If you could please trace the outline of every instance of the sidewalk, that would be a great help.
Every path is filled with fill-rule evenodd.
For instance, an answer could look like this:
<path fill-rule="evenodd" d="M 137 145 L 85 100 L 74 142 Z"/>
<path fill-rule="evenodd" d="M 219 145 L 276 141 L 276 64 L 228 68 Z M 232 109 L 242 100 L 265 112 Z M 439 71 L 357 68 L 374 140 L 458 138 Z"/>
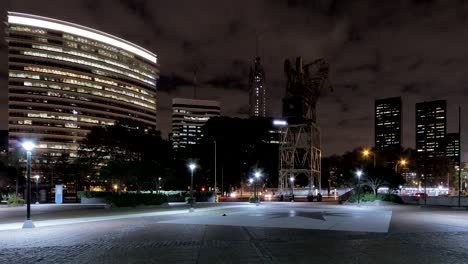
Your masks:
<path fill-rule="evenodd" d="M 104 204 L 90 206 L 86 205 L 80 206 L 80 204 L 72 205 L 31 205 L 31 217 L 36 227 L 41 227 L 70 224 L 125 219 L 147 217 L 156 216 L 173 215 L 189 213 L 189 206 L 184 203 L 171 203 L 169 207 L 127 208 L 120 208 L 106 209 Z M 4 207 L 0 208 L 0 230 L 21 229 L 26 216 L 26 206 L 20 207 Z M 220 210 L 239 207 L 253 207 L 253 204 L 235 204 L 223 205 L 211 203 L 201 204 L 196 205 L 194 214 L 216 210 Z M 14 212 L 14 215 L 9 215 L 4 213 L 11 213 Z M 49 209 L 40 211 L 37 209 Z M 49 211 L 54 208 L 56 211 Z"/>

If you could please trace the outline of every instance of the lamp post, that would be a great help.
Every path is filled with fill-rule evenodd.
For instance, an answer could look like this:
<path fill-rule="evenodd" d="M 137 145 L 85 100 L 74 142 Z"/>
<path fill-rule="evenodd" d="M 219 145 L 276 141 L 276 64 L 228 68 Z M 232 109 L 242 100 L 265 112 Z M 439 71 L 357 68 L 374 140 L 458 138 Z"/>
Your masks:
<path fill-rule="evenodd" d="M 250 186 L 254 185 L 254 179 L 253 178 L 249 178 L 249 183 L 252 185 Z M 254 198 L 255 196 L 255 185 L 254 187 Z M 251 189 L 250 190 L 251 192 Z"/>
<path fill-rule="evenodd" d="M 193 206 L 193 201 L 194 203 L 193 198 L 193 174 L 196 167 L 196 164 L 192 163 L 188 165 L 191 171 L 191 180 L 190 197 L 190 212 L 192 212 L 194 211 Z"/>
<path fill-rule="evenodd" d="M 23 225 L 23 228 L 33 228 L 35 227 L 31 219 L 31 207 L 30 209 L 31 201 L 31 152 L 35 147 L 34 143 L 27 141 L 22 144 L 22 147 L 26 150 L 27 154 L 27 188 L 26 192 L 27 200 L 27 216 L 26 220 Z"/>
<path fill-rule="evenodd" d="M 217 196 L 217 143 L 215 139 L 214 141 L 214 192 L 216 198 Z"/>
<path fill-rule="evenodd" d="M 358 205 L 360 205 L 360 178 L 362 174 L 362 171 L 360 170 L 359 169 L 356 173 L 356 174 L 358 178 Z"/>
<path fill-rule="evenodd" d="M 291 196 L 291 202 L 294 202 L 294 183 L 295 179 L 292 175 L 290 178 L 291 186 L 292 193 Z"/>
<path fill-rule="evenodd" d="M 396 162 L 395 167 L 395 173 L 399 172 L 398 171 L 398 166 L 400 163 L 403 167 L 404 166 L 407 164 L 407 161 L 404 159 L 399 160 L 401 161 Z"/>
<path fill-rule="evenodd" d="M 158 176 L 157 187 L 157 194 L 161 193 L 160 192 L 161 184 L 161 179 L 163 178 L 159 177 Z"/>
<path fill-rule="evenodd" d="M 362 152 L 363 156 L 367 158 L 371 153 L 373 156 L 373 166 L 375 169 L 376 165 L 376 157 L 375 153 L 368 150 L 369 149 L 364 149 Z"/>
<path fill-rule="evenodd" d="M 255 175 L 255 196 L 257 199 L 258 201 L 258 191 L 257 187 L 258 181 L 261 175 L 260 172 L 255 172 L 254 177 Z"/>
<path fill-rule="evenodd" d="M 33 176 L 35 177 L 36 183 L 36 204 L 39 204 L 39 198 L 38 187 L 38 183 L 40 176 L 38 175 Z"/>

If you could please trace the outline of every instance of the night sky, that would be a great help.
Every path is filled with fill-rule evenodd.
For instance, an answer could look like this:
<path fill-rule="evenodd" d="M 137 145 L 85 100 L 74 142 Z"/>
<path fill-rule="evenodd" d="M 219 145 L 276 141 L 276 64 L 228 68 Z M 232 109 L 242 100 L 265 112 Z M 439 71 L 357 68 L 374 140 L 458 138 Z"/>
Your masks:
<path fill-rule="evenodd" d="M 248 117 L 248 70 L 256 54 L 255 39 L 259 35 L 258 55 L 262 58 L 266 70 L 268 107 L 271 116 L 281 116 L 281 99 L 285 91 L 285 80 L 283 70 L 284 59 L 302 55 L 306 62 L 323 57 L 330 63 L 334 93 L 326 91 L 320 101 L 318 118 L 322 131 L 322 144 L 324 155 L 339 154 L 361 145 L 373 146 L 373 108 L 375 99 L 396 96 L 403 96 L 403 145 L 414 148 L 415 103 L 438 99 L 448 99 L 448 132 L 457 132 L 457 108 L 461 104 L 464 116 L 468 114 L 468 4 L 464 1 L 379 1 L 320 0 L 314 1 L 247 0 L 227 1 L 214 0 L 186 1 L 169 0 L 157 1 L 123 0 L 101 1 L 96 0 L 74 1 L 39 1 L 1 0 L 0 5 L 1 18 L 6 21 L 6 11 L 22 12 L 64 20 L 97 29 L 122 38 L 148 49 L 158 55 L 161 73 L 159 85 L 158 123 L 165 136 L 170 132 L 171 97 L 193 97 L 193 71 L 197 69 L 197 98 L 221 100 L 223 116 Z M 0 105 L 0 129 L 7 129 L 7 47 L 3 40 L 0 45 Z M 462 147 L 466 149 L 465 137 L 462 135 Z M 468 129 L 466 117 L 461 126 Z"/>

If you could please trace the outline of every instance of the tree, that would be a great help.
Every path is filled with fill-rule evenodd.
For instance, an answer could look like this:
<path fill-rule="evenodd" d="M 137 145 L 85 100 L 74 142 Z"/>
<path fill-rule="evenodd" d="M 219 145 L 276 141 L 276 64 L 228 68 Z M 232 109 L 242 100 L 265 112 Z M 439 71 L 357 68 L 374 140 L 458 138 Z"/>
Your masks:
<path fill-rule="evenodd" d="M 375 175 L 370 175 L 368 176 L 367 176 L 364 182 L 364 184 L 370 187 L 373 191 L 374 195 L 377 195 L 377 192 L 380 187 L 384 184 L 384 182 L 383 178 L 380 177 Z"/>
<path fill-rule="evenodd" d="M 106 180 L 117 181 L 121 187 L 125 186 L 132 189 L 140 190 L 149 185 L 157 170 L 160 174 L 163 166 L 165 172 L 171 172 L 170 168 L 173 163 L 172 147 L 169 143 L 161 138 L 161 134 L 153 128 L 134 120 L 128 119 L 122 119 L 117 121 L 115 125 L 104 127 L 96 127 L 92 129 L 80 146 L 79 156 L 78 160 L 81 168 L 81 174 L 88 174 L 88 176 L 95 176 L 100 175 L 101 180 Z M 169 177 L 166 173 L 165 177 Z"/>
<path fill-rule="evenodd" d="M 19 186 L 24 184 L 26 179 L 19 177 L 21 172 L 20 160 L 22 155 L 23 154 L 19 151 L 15 150 L 4 153 L 1 153 L 1 161 L 8 170 L 10 172 L 7 174 L 11 175 L 11 173 L 13 173 L 15 178 L 15 195 L 18 196 L 18 192 Z"/>

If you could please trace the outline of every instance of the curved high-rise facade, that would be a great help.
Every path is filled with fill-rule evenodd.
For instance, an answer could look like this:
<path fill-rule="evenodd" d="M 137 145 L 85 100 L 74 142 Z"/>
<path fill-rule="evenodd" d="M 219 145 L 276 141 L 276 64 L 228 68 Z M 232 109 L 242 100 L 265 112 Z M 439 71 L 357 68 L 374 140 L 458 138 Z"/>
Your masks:
<path fill-rule="evenodd" d="M 159 76 L 158 64 L 156 55 L 136 45 L 111 35 L 86 27 L 58 20 L 26 14 L 9 12 L 6 32 L 9 51 L 9 149 L 15 149 L 23 140 L 34 140 L 37 146 L 36 153 L 45 156 L 60 156 L 66 154 L 73 158 L 76 154 L 80 142 L 93 126 L 113 125 L 118 118 L 128 118 L 140 121 L 152 127 L 156 127 L 156 81 Z"/>

